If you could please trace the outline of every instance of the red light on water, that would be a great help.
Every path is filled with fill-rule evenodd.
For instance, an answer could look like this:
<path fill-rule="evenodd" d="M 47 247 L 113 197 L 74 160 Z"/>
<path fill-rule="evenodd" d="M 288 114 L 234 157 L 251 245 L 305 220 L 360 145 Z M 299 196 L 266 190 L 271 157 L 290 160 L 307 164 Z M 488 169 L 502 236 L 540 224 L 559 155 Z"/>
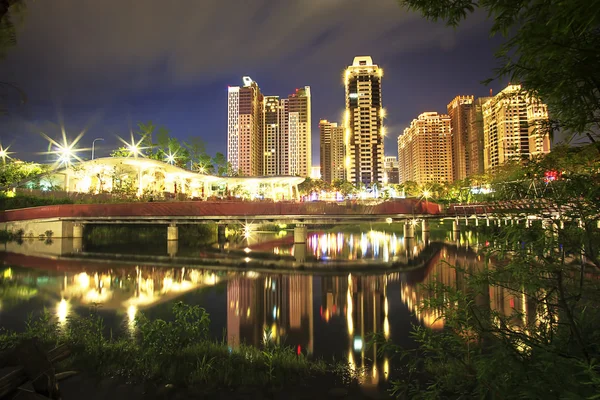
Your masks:
<path fill-rule="evenodd" d="M 297 350 L 297 355 L 301 355 L 302 350 L 300 345 L 298 345 Z"/>
<path fill-rule="evenodd" d="M 513 308 L 515 307 L 515 303 L 514 298 L 510 298 L 510 307 Z"/>

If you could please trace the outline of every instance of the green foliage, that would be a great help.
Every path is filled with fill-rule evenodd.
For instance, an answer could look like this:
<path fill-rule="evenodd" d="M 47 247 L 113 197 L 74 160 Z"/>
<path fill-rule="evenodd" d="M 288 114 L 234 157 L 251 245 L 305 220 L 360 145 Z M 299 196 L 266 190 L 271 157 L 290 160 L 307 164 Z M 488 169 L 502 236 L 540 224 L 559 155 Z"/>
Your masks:
<path fill-rule="evenodd" d="M 331 190 L 331 185 L 327 182 L 321 179 L 314 179 L 307 177 L 304 182 L 303 182 L 298 185 L 298 189 L 300 193 L 305 195 L 309 195 L 314 192 L 320 192 L 324 190 Z"/>
<path fill-rule="evenodd" d="M 69 204 L 74 204 L 74 200 L 67 198 L 43 197 L 39 197 L 21 194 L 17 194 L 16 196 L 12 197 L 7 196 L 6 194 L 0 193 L 0 211 L 15 209 L 48 205 Z"/>
<path fill-rule="evenodd" d="M 494 23 L 490 34 L 501 34 L 507 39 L 495 54 L 501 65 L 496 71 L 496 77 L 506 77 L 513 82 L 519 82 L 531 93 L 540 97 L 548 105 L 553 126 L 577 134 L 586 134 L 591 141 L 596 140 L 600 123 L 600 60 L 597 56 L 600 50 L 600 0 L 522 0 L 514 1 L 492 0 L 398 0 L 401 5 L 420 12 L 430 20 L 442 20 L 455 27 L 477 8 L 487 12 Z"/>
<path fill-rule="evenodd" d="M 453 265 L 451 284 L 438 283 L 426 285 L 421 312 L 439 316 L 445 326 L 441 332 L 422 327 L 415 329 L 414 338 L 418 345 L 415 350 L 405 350 L 389 344 L 383 350 L 396 354 L 402 361 L 402 373 L 393 382 L 394 395 L 413 398 L 594 398 L 600 390 L 600 371 L 596 360 L 600 359 L 600 283 L 598 276 L 600 268 L 600 171 L 596 161 L 598 154 L 593 146 L 576 150 L 561 148 L 557 154 L 533 161 L 510 173 L 538 176 L 551 167 L 561 166 L 563 176 L 551 184 L 543 198 L 532 197 L 528 199 L 529 210 L 521 210 L 522 217 L 534 214 L 544 219 L 527 228 L 523 223 L 505 227 L 490 240 L 494 245 L 480 250 L 483 263 Z"/>
<path fill-rule="evenodd" d="M 13 347 L 24 338 L 35 337 L 52 348 L 57 343 L 66 343 L 72 351 L 71 367 L 80 370 L 91 371 L 103 376 L 122 376 L 137 380 L 150 380 L 178 385 L 200 385 L 204 391 L 243 386 L 260 387 L 278 385 L 300 380 L 313 374 L 324 374 L 330 369 L 322 362 L 309 360 L 302 355 L 298 356 L 292 349 L 269 342 L 261 349 L 241 344 L 237 350 L 230 349 L 225 342 L 216 342 L 208 339 L 209 316 L 201 307 L 176 303 L 173 308 L 173 321 L 169 322 L 159 319 L 151 321 L 142 314 L 136 320 L 136 333 L 125 337 L 107 336 L 102 318 L 98 315 L 97 308 L 92 308 L 89 315 L 82 317 L 70 317 L 62 329 L 45 314 L 37 320 L 30 320 L 26 332 L 22 334 L 0 330 L 0 350 Z"/>
<path fill-rule="evenodd" d="M 0 166 L 0 188 L 3 188 L 22 183 L 42 174 L 48 171 L 46 167 L 36 163 L 28 162 L 24 162 L 17 160 L 10 160 Z M 36 182 L 31 182 L 30 187 L 31 189 L 39 188 L 40 185 L 39 178 Z"/>
<path fill-rule="evenodd" d="M 114 150 L 110 153 L 111 157 L 117 157 L 115 158 L 121 157 L 125 158 L 128 157 L 133 156 L 133 154 L 127 147 L 123 146 L 119 148 L 115 150 Z"/>

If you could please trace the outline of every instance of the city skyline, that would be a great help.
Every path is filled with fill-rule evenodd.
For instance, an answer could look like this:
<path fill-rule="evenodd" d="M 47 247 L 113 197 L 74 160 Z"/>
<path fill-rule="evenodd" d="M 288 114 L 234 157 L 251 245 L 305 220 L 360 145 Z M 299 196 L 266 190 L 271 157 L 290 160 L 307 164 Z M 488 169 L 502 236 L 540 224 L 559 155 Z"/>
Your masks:
<path fill-rule="evenodd" d="M 109 12 L 99 12 L 94 4 L 50 7 L 40 2 L 32 3 L 15 48 L 10 50 L 0 69 L 6 81 L 19 85 L 28 95 L 25 106 L 11 105 L 11 114 L 0 121 L 0 139 L 3 145 L 11 144 L 18 157 L 27 160 L 46 161 L 39 153 L 48 145 L 39 133 L 44 132 L 55 138 L 59 136 L 61 119 L 70 139 L 89 126 L 81 143 L 89 148 L 94 138 L 101 137 L 106 140 L 95 145 L 98 156 L 106 156 L 118 143 L 116 136 L 127 137 L 138 122 L 151 120 L 158 126 L 166 126 L 179 140 L 195 134 L 206 140 L 208 153 L 226 152 L 227 124 L 226 108 L 227 87 L 244 76 L 252 76 L 266 94 L 286 94 L 306 85 L 312 88 L 312 165 L 319 164 L 318 122 L 322 119 L 341 122 L 344 108 L 343 69 L 355 55 L 369 54 L 386 72 L 383 93 L 387 116 L 386 155 L 395 154 L 395 139 L 417 114 L 426 110 L 443 111 L 449 99 L 460 93 L 472 93 L 479 97 L 490 90 L 479 82 L 493 75 L 493 50 L 500 41 L 484 34 L 489 26 L 483 15 L 478 15 L 468 24 L 455 31 L 441 24 L 429 23 L 401 9 L 394 0 L 388 0 L 371 7 L 354 0 L 344 5 L 336 1 L 325 7 L 314 1 L 299 1 L 272 8 L 276 15 L 266 15 L 256 22 L 262 8 L 252 5 L 239 11 L 233 2 L 208 7 L 201 11 L 211 16 L 212 22 L 193 6 L 171 11 L 164 19 L 158 3 L 149 2 L 142 15 L 154 24 L 142 24 L 139 17 L 108 22 Z M 224 58 L 220 47 L 199 32 L 221 21 L 228 21 L 225 16 L 243 21 L 243 26 L 265 26 L 246 40 L 240 40 L 232 24 L 222 24 L 221 34 L 229 45 L 226 53 L 236 55 Z M 345 27 L 359 22 L 366 14 L 382 22 L 361 33 L 353 33 Z M 297 24 L 281 25 L 290 15 L 309 17 L 314 30 L 299 30 Z M 142 25 L 155 25 L 153 29 L 170 38 L 149 46 L 145 36 L 157 37 Z M 96 32 L 100 25 L 113 27 L 109 35 L 97 37 Z M 93 24 L 81 24 L 92 15 L 96 16 Z M 496 91 L 505 84 L 496 81 L 491 87 Z M 279 41 L 269 40 L 274 32 L 278 32 Z M 299 59 L 291 55 L 299 51 L 304 55 Z M 208 47 L 196 57 L 198 47 Z M 75 28 L 79 35 L 70 35 Z M 123 34 L 135 30 L 135 35 Z M 128 37 L 120 41 L 114 37 Z M 191 26 L 201 25 L 196 31 Z"/>

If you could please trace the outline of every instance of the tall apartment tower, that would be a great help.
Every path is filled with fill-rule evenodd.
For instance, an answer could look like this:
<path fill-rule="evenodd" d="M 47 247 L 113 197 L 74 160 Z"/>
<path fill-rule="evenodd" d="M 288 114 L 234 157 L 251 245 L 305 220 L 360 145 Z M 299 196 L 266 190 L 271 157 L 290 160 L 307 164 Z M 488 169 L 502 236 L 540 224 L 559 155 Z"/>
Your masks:
<path fill-rule="evenodd" d="M 296 92 L 288 96 L 287 106 L 288 110 L 287 126 L 289 147 L 288 148 L 289 153 L 288 157 L 289 169 L 288 175 L 295 175 L 307 178 L 310 174 L 312 153 L 311 155 L 311 93 L 309 85 L 303 88 L 295 90 Z"/>
<path fill-rule="evenodd" d="M 520 85 L 509 85 L 498 94 L 484 104 L 482 108 L 483 116 L 484 140 L 484 170 L 494 169 L 512 161 L 521 161 L 535 155 L 544 154 L 550 151 L 550 141 L 548 132 L 544 123 L 548 120 L 547 107 L 538 99 L 534 98 L 523 91 Z"/>
<path fill-rule="evenodd" d="M 262 120 L 263 114 L 263 97 L 257 84 L 251 78 L 246 76 L 243 80 L 243 87 L 229 87 L 228 92 L 228 137 L 227 160 L 231 165 L 233 170 L 247 176 L 260 176 L 263 172 L 263 124 Z"/>
<path fill-rule="evenodd" d="M 396 184 L 400 183 L 399 179 L 398 160 L 396 156 L 385 156 L 384 160 L 384 164 L 387 181 L 386 184 Z"/>
<path fill-rule="evenodd" d="M 343 139 L 344 131 L 343 127 L 334 122 L 330 122 L 326 120 L 321 120 L 319 124 L 320 132 L 320 160 L 321 178 L 325 181 L 330 183 L 336 180 L 344 180 L 344 175 L 345 171 L 344 164 L 344 143 Z"/>
<path fill-rule="evenodd" d="M 347 67 L 344 74 L 345 90 L 345 115 L 344 119 L 346 160 L 345 159 L 346 179 L 354 184 L 363 183 L 367 185 L 374 183 L 384 184 L 384 131 L 383 122 L 384 112 L 382 107 L 381 90 L 381 83 L 383 70 L 373 63 L 372 58 L 368 56 L 356 56 L 351 66 Z"/>
<path fill-rule="evenodd" d="M 472 174 L 470 169 L 471 162 L 468 144 L 468 134 L 470 110 L 473 106 L 474 96 L 456 96 L 447 106 L 447 110 L 451 120 L 452 143 L 453 163 L 453 180 L 461 180 Z"/>
<path fill-rule="evenodd" d="M 283 171 L 283 166 L 284 152 L 287 153 L 287 146 L 285 146 L 284 133 L 281 124 L 285 119 L 281 105 L 281 102 L 278 96 L 265 96 L 263 106 L 263 142 L 264 146 L 263 153 L 263 176 L 269 176 L 284 175 L 287 173 Z"/>
<path fill-rule="evenodd" d="M 448 182 L 452 182 L 452 150 L 451 121 L 449 115 L 440 115 L 436 112 L 425 112 L 412 121 L 410 127 L 406 128 L 403 134 L 398 137 L 398 146 L 399 178 L 400 182 L 414 181 L 419 184 Z"/>
<path fill-rule="evenodd" d="M 483 152 L 484 146 L 483 111 L 482 113 L 483 105 L 492 97 L 483 97 L 474 99 L 472 106 L 469 111 L 469 123 L 467 131 L 467 151 L 469 163 L 468 175 L 483 174 L 484 170 Z"/>

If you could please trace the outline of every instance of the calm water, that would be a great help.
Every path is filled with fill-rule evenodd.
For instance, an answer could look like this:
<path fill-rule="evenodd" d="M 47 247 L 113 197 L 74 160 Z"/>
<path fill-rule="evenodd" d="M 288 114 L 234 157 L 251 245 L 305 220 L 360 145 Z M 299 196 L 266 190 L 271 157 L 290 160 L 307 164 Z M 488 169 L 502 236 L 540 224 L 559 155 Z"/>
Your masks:
<path fill-rule="evenodd" d="M 89 243 L 83 246 L 83 254 L 91 248 L 96 258 L 88 260 L 74 259 L 64 256 L 74 248 L 72 242 L 59 240 L 49 244 L 38 240 L 27 241 L 22 244 L 7 243 L 0 255 L 3 264 L 0 274 L 0 327 L 22 330 L 28 314 L 47 309 L 55 314 L 60 323 L 64 323 L 69 315 L 86 313 L 93 303 L 98 303 L 106 324 L 115 334 L 135 329 L 133 321 L 139 311 L 153 318 L 168 318 L 174 301 L 203 306 L 210 315 L 212 335 L 225 340 L 234 349 L 241 341 L 259 346 L 267 331 L 276 340 L 312 356 L 348 361 L 350 365 L 366 367 L 375 382 L 389 369 L 389 359 L 380 359 L 374 363 L 376 349 L 367 349 L 365 342 L 369 333 L 380 332 L 397 343 L 410 346 L 409 334 L 412 324 L 420 323 L 436 328 L 443 328 L 443 321 L 433 314 L 421 315 L 417 309 L 419 302 L 429 294 L 418 285 L 436 280 L 451 284 L 456 281 L 456 273 L 448 264 L 472 264 L 478 262 L 474 247 L 478 238 L 467 233 L 458 238 L 440 230 L 428 237 L 405 241 L 401 234 L 377 231 L 358 233 L 309 233 L 306 249 L 307 254 L 323 261 L 323 272 L 305 273 L 273 273 L 192 267 L 184 265 L 161 266 L 148 262 L 135 264 L 103 259 L 98 251 L 145 254 L 143 245 L 114 245 L 114 250 Z M 259 251 L 294 256 L 293 232 L 253 234 L 249 241 L 229 246 L 249 249 L 249 256 Z M 384 262 L 412 262 L 411 271 L 372 274 L 359 265 L 366 260 Z M 154 246 L 145 253 L 165 255 L 169 252 L 165 243 L 161 250 Z M 180 249 L 183 254 L 194 254 L 198 249 Z"/>

